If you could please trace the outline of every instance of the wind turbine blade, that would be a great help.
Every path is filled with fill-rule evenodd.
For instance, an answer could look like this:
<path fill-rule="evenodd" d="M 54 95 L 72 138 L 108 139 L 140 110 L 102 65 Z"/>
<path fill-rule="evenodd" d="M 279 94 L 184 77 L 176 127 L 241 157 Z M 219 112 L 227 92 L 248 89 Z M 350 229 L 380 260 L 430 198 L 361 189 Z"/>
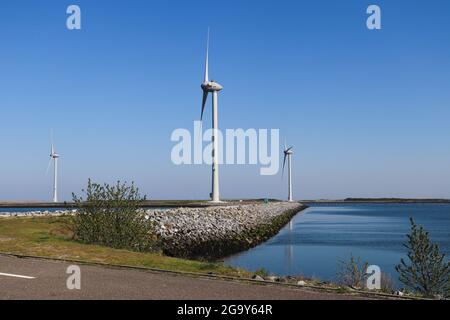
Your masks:
<path fill-rule="evenodd" d="M 203 116 L 205 107 L 207 100 L 208 95 L 208 91 L 203 91 L 203 97 L 202 104 L 201 117 L 200 121 L 202 121 Z"/>
<path fill-rule="evenodd" d="M 288 152 L 290 151 L 294 148 L 292 146 L 290 147 L 285 151 Z"/>
<path fill-rule="evenodd" d="M 208 82 L 209 80 L 209 44 L 210 30 L 208 27 L 207 44 L 206 54 L 205 67 L 204 82 Z"/>
<path fill-rule="evenodd" d="M 283 165 L 282 172 L 282 178 L 283 180 L 285 167 L 287 155 L 285 152 L 284 157 Z"/>
<path fill-rule="evenodd" d="M 46 172 L 46 176 L 47 176 L 51 165 L 52 159 L 53 158 L 50 158 L 47 168 Z"/>
<path fill-rule="evenodd" d="M 51 151 L 51 155 L 55 154 L 54 141 L 53 129 L 52 128 L 50 133 Z"/>

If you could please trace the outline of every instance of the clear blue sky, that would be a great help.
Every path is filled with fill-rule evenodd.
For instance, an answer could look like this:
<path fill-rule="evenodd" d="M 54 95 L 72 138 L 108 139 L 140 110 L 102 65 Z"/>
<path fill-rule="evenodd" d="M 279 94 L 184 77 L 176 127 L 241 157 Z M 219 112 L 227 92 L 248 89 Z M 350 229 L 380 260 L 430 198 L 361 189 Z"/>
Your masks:
<path fill-rule="evenodd" d="M 210 191 L 210 166 L 175 166 L 170 162 L 171 133 L 174 128 L 190 128 L 199 115 L 206 29 L 211 26 L 211 76 L 225 86 L 220 95 L 220 124 L 222 128 L 278 128 L 294 147 L 294 193 L 297 198 L 385 197 L 450 197 L 450 2 L 446 0 L 422 1 L 337 0 L 323 1 L 224 1 L 208 7 L 205 1 L 124 1 L 2 0 L 0 6 L 0 91 L 1 133 L 0 200 L 51 200 L 51 175 L 45 176 L 49 152 L 49 132 L 53 127 L 58 151 L 61 155 L 61 197 L 70 201 L 72 191 L 78 192 L 90 177 L 97 181 L 134 180 L 150 198 L 207 198 Z M 286 197 L 286 183 L 278 176 L 259 176 L 259 166 L 221 166 L 221 192 L 223 197 Z M 382 9 L 382 31 L 370 31 L 365 27 L 368 4 L 379 4 Z M 82 8 L 82 31 L 66 30 L 66 7 L 75 3 Z"/>

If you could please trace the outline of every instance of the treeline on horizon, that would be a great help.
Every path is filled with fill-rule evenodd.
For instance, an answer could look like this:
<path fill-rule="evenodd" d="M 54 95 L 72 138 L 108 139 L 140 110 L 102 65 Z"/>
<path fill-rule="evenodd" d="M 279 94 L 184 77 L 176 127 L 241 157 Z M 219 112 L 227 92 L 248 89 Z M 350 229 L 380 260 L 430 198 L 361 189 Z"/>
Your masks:
<path fill-rule="evenodd" d="M 438 202 L 449 203 L 450 199 L 418 199 L 398 198 L 347 198 L 342 201 L 348 202 L 353 201 L 363 201 L 384 202 L 431 202 L 435 203 Z"/>
<path fill-rule="evenodd" d="M 401 198 L 348 198 L 344 199 L 336 199 L 334 200 L 330 199 L 308 200 L 303 200 L 300 202 L 307 203 L 333 203 L 354 202 L 370 202 L 374 203 L 378 202 L 405 203 L 450 203 L 450 199 L 432 199 L 434 198 L 425 199 Z"/>

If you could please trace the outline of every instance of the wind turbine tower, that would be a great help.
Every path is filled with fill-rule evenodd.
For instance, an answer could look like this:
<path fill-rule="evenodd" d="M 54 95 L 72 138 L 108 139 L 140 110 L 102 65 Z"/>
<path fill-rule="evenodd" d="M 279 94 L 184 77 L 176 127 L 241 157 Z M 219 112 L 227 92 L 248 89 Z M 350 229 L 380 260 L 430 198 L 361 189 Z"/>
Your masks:
<path fill-rule="evenodd" d="M 212 139 L 213 146 L 212 155 L 212 185 L 211 200 L 216 203 L 220 202 L 219 183 L 219 160 L 218 154 L 219 150 L 218 131 L 218 94 L 223 88 L 221 85 L 213 80 L 209 81 L 209 29 L 208 32 L 206 55 L 204 80 L 201 86 L 203 93 L 202 107 L 201 114 L 201 122 L 203 119 L 203 115 L 209 92 L 212 94 L 212 130 L 213 128 Z"/>
<path fill-rule="evenodd" d="M 284 152 L 283 171 L 283 175 L 286 162 L 287 159 L 288 163 L 288 200 L 289 202 L 293 202 L 292 191 L 292 160 L 293 150 L 292 152 L 293 147 L 291 147 L 287 148 L 285 143 Z"/>
<path fill-rule="evenodd" d="M 57 154 L 54 147 L 53 139 L 52 137 L 51 148 L 50 161 L 47 169 L 47 173 L 50 166 L 52 161 L 53 161 L 54 167 L 54 172 L 53 191 L 53 202 L 56 203 L 58 202 L 58 160 L 60 156 L 61 155 Z"/>

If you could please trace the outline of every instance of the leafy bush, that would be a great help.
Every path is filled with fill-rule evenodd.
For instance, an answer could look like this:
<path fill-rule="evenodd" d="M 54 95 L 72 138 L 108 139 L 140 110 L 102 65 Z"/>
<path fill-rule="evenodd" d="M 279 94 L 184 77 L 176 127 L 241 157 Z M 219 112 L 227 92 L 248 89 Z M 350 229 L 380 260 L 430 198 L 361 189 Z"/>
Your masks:
<path fill-rule="evenodd" d="M 339 270 L 337 274 L 339 282 L 344 285 L 350 286 L 361 289 L 366 287 L 366 281 L 369 275 L 366 272 L 369 265 L 367 262 L 361 262 L 361 258 L 359 256 L 356 260 L 352 254 L 349 262 L 339 261 L 338 264 Z"/>
<path fill-rule="evenodd" d="M 77 196 L 73 193 L 73 200 L 76 204 L 78 208 L 77 213 L 71 218 L 71 224 L 75 239 L 85 243 L 102 245 L 114 248 L 123 249 L 127 249 L 135 251 L 149 251 L 153 249 L 154 239 L 154 229 L 152 223 L 146 218 L 145 211 L 141 209 L 142 204 L 146 197 L 141 197 L 138 188 L 135 187 L 133 183 L 129 186 L 119 181 L 114 187 L 107 184 L 101 185 L 93 182 L 89 179 L 87 189 L 81 191 L 85 194 L 85 198 Z"/>
<path fill-rule="evenodd" d="M 408 242 L 404 245 L 408 250 L 408 263 L 402 258 L 400 264 L 396 266 L 396 270 L 400 275 L 399 280 L 410 289 L 417 293 L 430 297 L 438 295 L 445 297 L 450 297 L 450 262 L 445 262 L 445 254 L 441 254 L 439 248 L 438 244 L 431 242 L 429 235 L 422 226 L 417 226 L 411 217 L 411 231 L 408 236 Z"/>

